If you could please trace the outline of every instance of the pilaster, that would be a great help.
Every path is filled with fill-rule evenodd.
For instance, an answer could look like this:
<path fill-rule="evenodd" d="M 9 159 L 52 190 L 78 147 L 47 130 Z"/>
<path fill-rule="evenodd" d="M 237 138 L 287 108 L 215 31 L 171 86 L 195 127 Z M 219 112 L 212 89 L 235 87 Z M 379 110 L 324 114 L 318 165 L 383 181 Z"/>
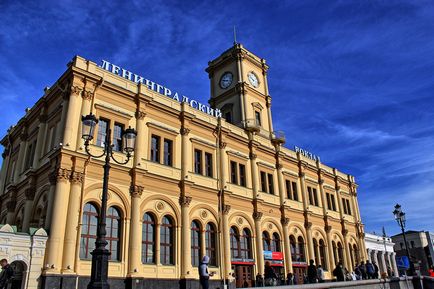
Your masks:
<path fill-rule="evenodd" d="M 25 194 L 26 198 L 24 208 L 24 214 L 23 219 L 22 232 L 28 233 L 33 205 L 33 201 L 35 196 L 36 188 L 35 186 L 31 186 L 25 190 Z"/>
<path fill-rule="evenodd" d="M 181 231 L 181 278 L 187 278 L 192 276 L 189 276 L 191 264 L 191 252 L 190 231 L 189 209 L 188 209 L 193 197 L 188 196 L 181 196 L 179 199 L 179 203 L 181 207 L 181 216 L 182 220 L 181 221 L 182 224 Z"/>
<path fill-rule="evenodd" d="M 256 258 L 258 269 L 258 273 L 262 275 L 264 274 L 264 264 L 263 245 L 261 239 L 262 234 L 261 229 L 261 219 L 264 213 L 256 211 L 253 214 L 254 224 L 255 222 L 255 227 L 256 243 L 255 241 L 256 247 Z"/>
<path fill-rule="evenodd" d="M 136 185 L 132 185 L 130 189 L 131 199 L 131 218 L 130 231 L 129 254 L 128 275 L 132 277 L 137 275 L 139 271 L 139 267 L 141 266 L 141 249 L 142 243 L 141 225 L 140 206 L 142 193 L 144 188 L 141 186 Z"/>
<path fill-rule="evenodd" d="M 75 151 L 76 150 L 78 135 L 79 125 L 81 122 L 81 111 L 82 105 L 83 83 L 78 79 L 74 79 L 70 89 L 69 100 L 64 98 L 64 103 L 65 107 L 63 109 L 67 110 L 66 114 L 64 131 L 63 136 L 63 146 L 67 147 L 71 150 Z"/>

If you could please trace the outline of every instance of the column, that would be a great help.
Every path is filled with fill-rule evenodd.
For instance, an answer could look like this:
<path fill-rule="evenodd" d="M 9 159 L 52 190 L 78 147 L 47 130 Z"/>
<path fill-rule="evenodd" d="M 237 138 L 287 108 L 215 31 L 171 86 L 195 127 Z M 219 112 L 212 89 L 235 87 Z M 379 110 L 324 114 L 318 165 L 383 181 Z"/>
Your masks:
<path fill-rule="evenodd" d="M 300 178 L 300 187 L 298 188 L 301 193 L 302 197 L 304 211 L 307 211 L 308 203 L 308 201 L 306 193 L 305 178 L 305 174 L 300 167 L 299 180 Z"/>
<path fill-rule="evenodd" d="M 223 219 L 222 221 L 223 225 L 222 236 L 223 234 L 224 254 L 224 278 L 229 279 L 231 279 L 231 261 L 230 240 L 230 231 L 228 217 L 231 206 L 229 205 L 224 205 L 223 210 Z"/>
<path fill-rule="evenodd" d="M 26 202 L 25 200 L 24 210 L 23 223 L 22 228 L 22 232 L 27 233 L 28 233 L 31 219 L 31 215 L 33 207 L 33 202 L 35 195 L 36 188 L 34 187 L 30 187 L 25 190 Z"/>
<path fill-rule="evenodd" d="M 289 272 L 293 273 L 292 263 L 291 248 L 289 236 L 288 223 L 289 225 L 289 218 L 285 218 L 281 220 L 281 221 L 283 229 L 283 234 L 285 259 L 286 273 L 290 273 Z"/>
<path fill-rule="evenodd" d="M 48 194 L 47 199 L 47 212 L 45 221 L 44 228 L 48 233 L 49 234 L 50 233 L 50 229 L 52 216 L 53 209 L 54 197 L 56 187 L 57 179 L 56 172 L 51 172 L 48 177 L 49 179 L 50 185 Z"/>
<path fill-rule="evenodd" d="M 256 247 L 256 258 L 258 269 L 258 273 L 262 275 L 264 274 L 264 260 L 263 247 L 262 240 L 261 223 L 261 219 L 264 213 L 260 212 L 254 212 L 253 215 L 254 220 L 255 224 L 255 228 L 256 242 L 255 241 Z"/>
<path fill-rule="evenodd" d="M 375 261 L 375 263 L 378 267 L 380 266 L 378 260 L 378 251 L 376 250 L 374 250 L 372 251 L 373 255 L 373 264 Z M 379 273 L 380 275 L 380 272 Z"/>
<path fill-rule="evenodd" d="M 312 259 L 314 260 L 315 258 L 313 244 L 312 232 L 311 231 L 312 223 L 310 222 L 305 222 L 305 225 L 307 240 L 306 240 L 308 252 L 308 257 L 307 259 L 309 264 L 309 260 Z"/>
<path fill-rule="evenodd" d="M 52 218 L 50 229 L 50 234 L 47 245 L 46 258 L 46 263 L 50 267 L 45 271 L 48 273 L 59 273 L 62 265 L 62 259 L 64 243 L 63 243 L 65 235 L 65 227 L 67 216 L 67 212 L 70 190 L 70 183 L 69 181 L 71 173 L 69 170 L 60 168 L 56 173 L 57 181 L 56 187 L 54 195 Z"/>
<path fill-rule="evenodd" d="M 138 110 L 135 115 L 136 117 L 136 127 L 137 133 L 136 144 L 136 148 L 134 152 L 134 167 L 140 167 L 142 161 L 145 157 L 145 153 L 148 148 L 146 145 L 146 139 L 148 136 L 146 132 L 146 127 L 144 117 L 145 119 L 146 113 L 143 111 Z"/>
<path fill-rule="evenodd" d="M 0 174 L 0 195 L 4 193 L 5 190 L 4 190 L 6 182 L 7 174 L 7 169 L 9 165 L 9 154 L 10 150 L 9 146 L 7 146 L 2 154 L 2 157 L 3 159 Z"/>
<path fill-rule="evenodd" d="M 7 211 L 6 223 L 10 225 L 14 225 L 15 220 L 14 215 L 16 206 L 16 202 L 15 200 L 11 200 L 6 203 Z"/>
<path fill-rule="evenodd" d="M 396 262 L 396 253 L 394 252 L 393 251 L 391 257 L 392 261 L 391 259 L 392 265 L 391 263 L 392 269 L 394 272 L 394 276 L 397 277 L 399 276 L 399 273 Z"/>
<path fill-rule="evenodd" d="M 83 173 L 77 172 L 72 172 L 71 179 L 70 192 L 67 211 L 67 215 L 65 231 L 64 244 L 63 259 L 62 268 L 62 272 L 66 272 L 70 273 L 74 272 L 76 258 L 75 257 L 77 240 L 78 236 L 78 229 L 80 220 L 81 196 L 81 190 L 84 176 Z"/>
<path fill-rule="evenodd" d="M 387 260 L 386 259 L 387 263 L 386 261 L 387 265 L 386 263 L 387 267 L 386 265 L 386 272 L 387 272 L 389 271 L 387 269 L 390 268 L 390 271 L 393 271 L 393 269 L 391 261 L 391 254 L 390 252 L 386 252 Z M 388 272 L 388 277 L 390 278 L 391 277 Z"/>
<path fill-rule="evenodd" d="M 273 132 L 272 116 L 271 111 L 271 96 L 268 95 L 268 92 L 267 93 L 268 97 L 267 95 L 266 101 L 267 111 L 269 126 L 269 131 L 271 135 Z M 265 80 L 265 85 L 267 85 L 266 81 Z M 267 79 L 265 75 L 264 79 Z M 268 90 L 267 86 L 266 89 L 267 90 Z"/>
<path fill-rule="evenodd" d="M 190 232 L 191 232 L 190 228 L 190 224 L 188 208 L 191 202 L 192 197 L 188 196 L 182 196 L 178 199 L 181 206 L 181 237 L 181 278 L 188 278 L 191 265 L 191 251 Z"/>
<path fill-rule="evenodd" d="M 47 123 L 47 115 L 43 114 L 46 112 L 41 112 L 40 116 L 39 117 L 39 126 L 37 138 L 36 145 L 33 162 L 32 167 L 36 169 L 37 168 L 39 167 L 40 159 L 42 155 L 43 147 L 45 141 L 44 140 L 48 137 L 44 134 L 46 133 Z M 42 110 L 45 111 L 45 108 Z"/>
<path fill-rule="evenodd" d="M 379 253 L 381 254 L 380 259 L 382 269 L 381 272 L 382 273 L 386 272 L 387 274 L 387 268 L 385 258 L 385 253 L 386 252 L 382 251 Z"/>
<path fill-rule="evenodd" d="M 329 272 L 332 272 L 335 267 L 336 267 L 336 260 L 334 260 L 334 255 L 332 242 L 331 231 L 332 227 L 330 226 L 326 226 L 325 230 L 326 232 L 327 244 L 327 248 L 329 264 Z"/>
<path fill-rule="evenodd" d="M 143 187 L 135 185 L 130 188 L 131 196 L 131 218 L 130 231 L 129 254 L 129 258 L 128 275 L 132 276 L 136 275 L 141 265 L 141 253 L 142 239 L 141 229 L 142 225 L 140 211 L 141 196 L 143 191 Z"/>
<path fill-rule="evenodd" d="M 73 84 L 70 93 L 69 98 L 69 102 L 66 109 L 67 109 L 63 138 L 63 147 L 69 147 L 70 150 L 76 150 L 77 139 L 78 133 L 79 124 L 81 121 L 81 116 L 80 114 L 82 106 L 82 97 L 80 97 L 82 93 L 83 88 Z"/>
<path fill-rule="evenodd" d="M 350 253 L 349 248 L 349 243 L 347 239 L 347 234 L 344 234 L 344 242 L 343 247 L 344 245 L 345 261 L 345 267 L 351 272 L 352 268 L 353 270 L 352 266 Z"/>
<path fill-rule="evenodd" d="M 24 129 L 20 136 L 21 143 L 20 144 L 17 162 L 16 165 L 14 176 L 14 180 L 12 180 L 16 183 L 20 178 L 21 173 L 24 169 L 24 165 L 25 157 L 27 150 L 27 143 L 28 145 L 27 138 L 27 134 Z"/>
<path fill-rule="evenodd" d="M 327 204 L 325 192 L 323 185 L 324 185 L 324 180 L 321 178 L 319 178 L 319 191 L 321 195 L 321 199 L 322 203 L 323 211 L 324 216 L 328 215 L 327 214 Z"/>
<path fill-rule="evenodd" d="M 371 249 L 367 249 L 367 258 L 372 264 L 371 253 Z"/>
<path fill-rule="evenodd" d="M 79 104 L 81 107 L 79 110 L 79 120 L 77 124 L 78 129 L 77 130 L 77 134 L 76 139 L 77 137 L 76 148 L 78 148 L 83 147 L 84 143 L 84 141 L 82 138 L 82 127 L 81 116 L 89 115 L 92 111 L 92 101 L 94 98 L 94 94 L 97 88 L 93 88 L 89 91 L 89 86 L 93 86 L 95 85 L 87 80 L 86 81 L 86 86 L 82 93 L 81 92 L 82 101 L 81 105 Z M 136 149 L 137 151 L 137 147 L 136 145 Z"/>

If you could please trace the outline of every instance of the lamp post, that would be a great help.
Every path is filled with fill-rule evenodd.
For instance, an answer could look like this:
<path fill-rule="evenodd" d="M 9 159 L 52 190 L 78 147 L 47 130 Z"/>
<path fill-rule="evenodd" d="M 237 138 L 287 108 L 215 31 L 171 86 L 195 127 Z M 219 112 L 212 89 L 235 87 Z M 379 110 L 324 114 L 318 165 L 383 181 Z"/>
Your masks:
<path fill-rule="evenodd" d="M 137 132 L 130 127 L 126 129 L 122 136 L 122 149 L 125 151 L 127 158 L 124 162 L 117 161 L 113 155 L 113 146 L 111 143 L 111 131 L 109 128 L 105 138 L 103 148 L 103 152 L 99 155 L 94 155 L 90 152 L 89 147 L 90 142 L 93 138 L 94 130 L 98 122 L 96 118 L 92 113 L 86 116 L 82 116 L 82 137 L 85 141 L 85 150 L 87 154 L 95 158 L 100 158 L 105 156 L 103 183 L 102 193 L 101 208 L 98 220 L 97 231 L 97 236 L 95 244 L 95 249 L 91 252 L 92 256 L 91 277 L 90 282 L 87 287 L 89 289 L 109 289 L 110 287 L 108 283 L 108 264 L 110 252 L 106 247 L 107 243 L 106 238 L 106 221 L 107 201 L 108 185 L 110 165 L 110 159 L 119 164 L 126 164 L 131 157 L 131 154 L 134 150 Z"/>
<path fill-rule="evenodd" d="M 406 254 L 409 260 L 410 266 L 409 270 L 410 276 L 413 276 L 414 272 L 414 268 L 407 243 L 405 232 L 405 223 L 406 221 L 405 214 L 402 210 L 401 205 L 397 204 L 394 206 L 395 210 L 393 212 L 395 219 L 400 227 L 402 232 L 403 237 L 406 250 Z"/>

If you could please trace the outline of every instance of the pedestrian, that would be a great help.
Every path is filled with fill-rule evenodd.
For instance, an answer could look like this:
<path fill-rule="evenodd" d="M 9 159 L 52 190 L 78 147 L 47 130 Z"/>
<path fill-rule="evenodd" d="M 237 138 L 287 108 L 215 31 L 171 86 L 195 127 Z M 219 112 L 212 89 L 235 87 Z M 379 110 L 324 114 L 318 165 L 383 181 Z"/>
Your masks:
<path fill-rule="evenodd" d="M 373 262 L 374 270 L 374 279 L 378 279 L 379 277 L 379 268 L 375 261 Z"/>
<path fill-rule="evenodd" d="M 294 275 L 292 274 L 294 273 L 289 272 L 287 275 L 287 285 L 297 285 L 297 281 Z"/>
<path fill-rule="evenodd" d="M 361 272 L 360 271 L 359 266 L 356 266 L 354 269 L 354 273 L 356 277 L 356 280 L 361 280 L 362 278 Z"/>
<path fill-rule="evenodd" d="M 261 274 L 260 276 L 259 272 L 256 276 L 256 287 L 261 287 L 265 286 L 263 284 L 263 278 Z"/>
<path fill-rule="evenodd" d="M 362 278 L 363 280 L 367 279 L 367 275 L 366 268 L 364 261 L 362 261 L 359 266 L 359 270 Z"/>
<path fill-rule="evenodd" d="M 430 270 L 429 268 L 429 275 L 430 277 L 434 277 L 434 266 L 431 266 Z"/>
<path fill-rule="evenodd" d="M 199 271 L 200 283 L 202 287 L 202 289 L 208 289 L 209 287 L 209 277 L 214 275 L 213 271 L 212 273 L 209 273 L 208 270 L 209 258 L 208 256 L 204 256 L 202 259 L 202 261 L 199 266 Z"/>
<path fill-rule="evenodd" d="M 7 259 L 2 259 L 1 258 L 0 263 L 2 270 L 0 274 L 0 289 L 5 289 L 7 288 L 9 283 L 12 281 L 14 273 L 13 268 L 8 263 Z"/>
<path fill-rule="evenodd" d="M 347 281 L 351 281 L 352 279 L 352 277 L 350 273 L 347 268 L 344 268 L 345 280 Z"/>
<path fill-rule="evenodd" d="M 318 265 L 317 270 L 317 275 L 318 281 L 319 283 L 323 283 L 325 278 L 324 270 L 323 269 L 321 265 Z"/>
<path fill-rule="evenodd" d="M 342 264 L 343 263 L 339 262 L 338 263 L 333 271 L 333 275 L 336 277 L 337 281 L 345 281 L 345 277 Z"/>
<path fill-rule="evenodd" d="M 269 261 L 268 260 L 265 264 L 264 272 L 265 286 L 273 286 L 277 285 L 277 276 L 274 270 L 271 266 Z"/>
<path fill-rule="evenodd" d="M 307 275 L 309 284 L 310 283 L 317 283 L 318 279 L 317 270 L 316 266 L 314 264 L 314 260 L 311 259 L 309 262 L 311 264 L 308 266 Z"/>
<path fill-rule="evenodd" d="M 367 278 L 370 279 L 374 279 L 375 271 L 374 265 L 368 260 L 367 260 L 366 264 L 365 268 L 366 267 Z"/>

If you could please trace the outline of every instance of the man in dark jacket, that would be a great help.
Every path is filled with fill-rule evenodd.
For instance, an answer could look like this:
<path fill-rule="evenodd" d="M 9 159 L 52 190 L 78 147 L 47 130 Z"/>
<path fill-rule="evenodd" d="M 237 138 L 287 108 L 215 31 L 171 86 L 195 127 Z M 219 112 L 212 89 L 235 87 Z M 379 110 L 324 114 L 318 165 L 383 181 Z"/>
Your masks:
<path fill-rule="evenodd" d="M 368 260 L 366 263 L 366 268 L 368 279 L 374 279 L 375 271 L 374 265 Z"/>
<path fill-rule="evenodd" d="M 367 272 L 366 267 L 364 261 L 362 261 L 359 266 L 360 274 L 361 272 L 362 278 L 363 280 L 367 279 L 367 274 L 366 270 Z"/>
<path fill-rule="evenodd" d="M 345 276 L 342 264 L 340 261 L 336 266 L 334 270 L 333 269 L 333 274 L 337 279 L 337 281 L 345 281 Z"/>
<path fill-rule="evenodd" d="M 379 278 L 379 268 L 375 261 L 373 262 L 374 270 L 374 278 L 377 279 Z"/>
<path fill-rule="evenodd" d="M 318 279 L 317 270 L 316 266 L 314 264 L 314 260 L 311 259 L 309 262 L 311 264 L 308 267 L 308 282 L 311 283 L 317 283 Z"/>
<path fill-rule="evenodd" d="M 6 259 L 2 259 L 1 261 L 0 259 L 0 264 L 2 268 L 2 270 L 0 274 L 0 289 L 6 289 L 12 278 L 14 274 L 13 268 L 9 265 L 7 260 Z"/>

